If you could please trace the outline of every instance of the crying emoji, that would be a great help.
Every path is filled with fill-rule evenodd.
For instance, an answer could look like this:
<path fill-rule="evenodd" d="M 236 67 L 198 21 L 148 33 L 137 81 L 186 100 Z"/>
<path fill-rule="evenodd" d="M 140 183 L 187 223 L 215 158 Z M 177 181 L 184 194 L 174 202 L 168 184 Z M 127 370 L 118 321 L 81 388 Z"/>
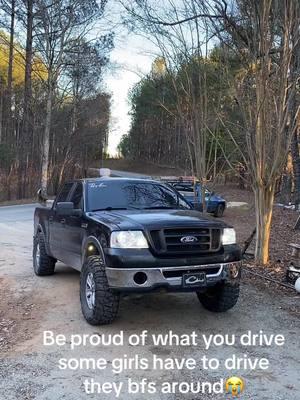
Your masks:
<path fill-rule="evenodd" d="M 232 377 L 226 380 L 226 392 L 234 397 L 235 397 L 242 393 L 244 389 L 244 383 L 242 379 L 238 377 Z"/>

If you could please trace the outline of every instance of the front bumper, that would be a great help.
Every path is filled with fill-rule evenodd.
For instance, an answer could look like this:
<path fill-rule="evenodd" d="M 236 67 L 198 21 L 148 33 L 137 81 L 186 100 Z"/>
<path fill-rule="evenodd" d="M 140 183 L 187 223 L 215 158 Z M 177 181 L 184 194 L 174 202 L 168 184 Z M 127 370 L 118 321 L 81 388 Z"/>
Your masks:
<path fill-rule="evenodd" d="M 240 279 L 241 269 L 241 260 L 236 262 L 200 265 L 168 267 L 138 268 L 116 268 L 106 267 L 106 273 L 109 285 L 113 289 L 120 291 L 149 291 L 161 288 L 172 291 L 197 291 L 216 284 L 223 281 L 233 281 L 238 283 Z M 204 272 L 206 277 L 204 285 L 194 284 L 187 287 L 183 285 L 183 275 L 187 273 L 190 274 Z"/>

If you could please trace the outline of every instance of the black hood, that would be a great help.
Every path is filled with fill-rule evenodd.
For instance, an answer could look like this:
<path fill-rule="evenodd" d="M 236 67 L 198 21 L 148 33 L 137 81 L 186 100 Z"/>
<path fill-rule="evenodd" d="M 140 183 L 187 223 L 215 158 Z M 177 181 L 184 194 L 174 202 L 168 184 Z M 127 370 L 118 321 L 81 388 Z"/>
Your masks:
<path fill-rule="evenodd" d="M 121 230 L 142 230 L 143 228 L 148 230 L 155 229 L 160 229 L 174 227 L 199 227 L 224 228 L 229 226 L 222 221 L 211 217 L 204 217 L 199 211 L 191 210 L 174 209 L 172 210 L 123 210 L 101 211 L 91 213 L 90 215 L 93 219 L 101 221 L 115 226 Z"/>

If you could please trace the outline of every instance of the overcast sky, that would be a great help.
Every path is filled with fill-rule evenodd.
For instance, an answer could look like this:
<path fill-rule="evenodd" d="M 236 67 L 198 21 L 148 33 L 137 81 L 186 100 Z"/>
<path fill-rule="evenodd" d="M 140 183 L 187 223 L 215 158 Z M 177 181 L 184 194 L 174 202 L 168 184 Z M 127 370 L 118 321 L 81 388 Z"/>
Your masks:
<path fill-rule="evenodd" d="M 115 43 L 115 48 L 111 54 L 111 63 L 117 67 L 106 73 L 104 82 L 107 90 L 112 94 L 111 115 L 108 150 L 111 155 L 115 155 L 118 143 L 123 135 L 127 133 L 130 127 L 130 105 L 128 101 L 128 95 L 131 88 L 140 80 L 142 76 L 148 73 L 151 69 L 152 62 L 155 57 L 152 45 L 143 38 L 131 33 L 129 36 L 125 29 L 117 32 Z"/>

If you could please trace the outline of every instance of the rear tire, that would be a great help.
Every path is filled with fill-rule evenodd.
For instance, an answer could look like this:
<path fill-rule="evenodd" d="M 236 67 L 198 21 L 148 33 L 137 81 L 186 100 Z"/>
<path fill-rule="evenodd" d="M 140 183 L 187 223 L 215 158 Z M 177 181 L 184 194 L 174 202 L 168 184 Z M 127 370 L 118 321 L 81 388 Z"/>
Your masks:
<path fill-rule="evenodd" d="M 225 208 L 224 204 L 219 204 L 217 207 L 216 211 L 214 213 L 214 217 L 222 218 L 221 217 L 223 216 L 225 209 Z"/>
<path fill-rule="evenodd" d="M 105 265 L 102 258 L 99 256 L 89 256 L 82 267 L 80 278 L 80 297 L 82 312 L 84 317 L 89 324 L 94 325 L 110 324 L 114 321 L 117 315 L 119 307 L 119 301 L 120 297 L 119 293 L 112 291 L 109 286 L 105 270 Z"/>
<path fill-rule="evenodd" d="M 45 242 L 45 238 L 43 232 L 39 232 L 34 240 L 33 253 L 33 265 L 34 271 L 37 276 L 45 276 L 54 274 L 56 260 L 52 257 L 47 254 Z"/>
<path fill-rule="evenodd" d="M 203 307 L 208 310 L 214 312 L 225 312 L 234 307 L 238 301 L 240 289 L 239 284 L 222 283 L 210 288 L 204 293 L 198 292 L 197 293 L 198 298 Z"/>

